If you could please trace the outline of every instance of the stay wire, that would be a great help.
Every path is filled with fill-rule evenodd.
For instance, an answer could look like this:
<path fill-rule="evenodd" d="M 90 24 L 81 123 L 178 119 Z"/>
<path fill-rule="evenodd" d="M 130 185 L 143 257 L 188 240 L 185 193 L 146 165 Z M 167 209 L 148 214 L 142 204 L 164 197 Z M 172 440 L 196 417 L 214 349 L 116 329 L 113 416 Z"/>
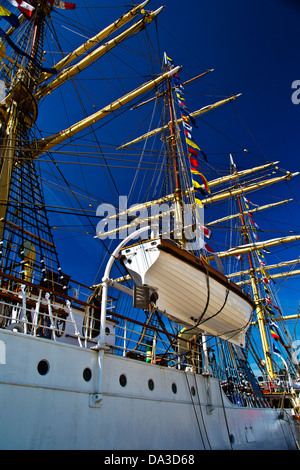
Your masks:
<path fill-rule="evenodd" d="M 197 425 L 202 442 L 202 444 L 205 451 L 206 448 L 201 428 L 201 424 L 200 424 L 197 412 L 196 405 L 194 402 L 193 397 L 189 383 L 187 373 L 187 371 L 183 371 L 186 379 L 187 385 L 190 395 L 194 412 L 195 417 L 196 419 Z M 196 374 L 193 373 L 194 378 L 197 391 L 198 401 L 199 408 L 203 425 L 207 441 L 209 445 L 211 451 L 211 447 L 206 428 L 202 410 L 202 407 L 199 394 L 198 389 L 196 378 Z"/>

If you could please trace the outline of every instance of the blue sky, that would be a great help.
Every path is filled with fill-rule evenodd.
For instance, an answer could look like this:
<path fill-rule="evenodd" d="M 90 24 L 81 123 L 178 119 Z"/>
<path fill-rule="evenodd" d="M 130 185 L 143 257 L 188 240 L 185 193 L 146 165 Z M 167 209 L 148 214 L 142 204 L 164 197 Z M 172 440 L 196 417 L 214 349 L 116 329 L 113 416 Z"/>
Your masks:
<path fill-rule="evenodd" d="M 292 103 L 292 83 L 300 79 L 299 49 L 300 1 L 290 0 L 227 0 L 211 0 L 207 2 L 196 0 L 165 0 L 165 7 L 156 24 L 152 23 L 137 41 L 133 38 L 78 76 L 75 80 L 76 91 L 71 83 L 67 83 L 44 100 L 39 112 L 38 125 L 43 137 L 56 132 L 78 121 L 148 80 L 153 72 L 158 73 L 158 67 L 149 65 L 140 49 L 145 43 L 145 35 L 153 37 L 153 50 L 165 51 L 173 60 L 175 65 L 182 65 L 181 80 L 184 81 L 211 68 L 215 71 L 185 89 L 186 104 L 191 111 L 233 94 L 243 93 L 238 100 L 198 119 L 192 135 L 208 156 L 208 164 L 202 163 L 202 171 L 208 180 L 213 177 L 210 167 L 216 167 L 222 175 L 229 170 L 229 153 L 233 154 L 238 169 L 244 169 L 270 161 L 280 161 L 279 168 L 283 170 L 300 171 L 299 152 L 300 105 Z M 104 201 L 118 202 L 118 194 L 126 195 L 131 186 L 142 147 L 136 146 L 130 153 L 116 152 L 115 148 L 126 140 L 140 135 L 151 119 L 150 107 L 122 114 L 112 120 L 108 118 L 94 126 L 95 136 L 84 132 L 86 147 L 80 139 L 62 147 L 62 153 L 53 152 L 61 173 L 57 172 L 46 156 L 41 159 L 46 203 L 50 206 L 67 207 L 88 210 L 93 224 L 97 223 L 95 216 L 98 204 Z M 95 238 L 95 228 L 84 219 L 52 211 L 52 207 L 49 213 L 62 270 L 76 280 L 88 285 L 101 281 L 108 255 L 101 242 Z M 53 13 L 53 20 L 62 49 L 66 54 L 96 32 L 115 20 L 131 6 L 123 0 L 118 0 L 109 6 L 107 1 L 77 0 L 77 9 L 64 12 L 57 10 Z M 265 191 L 252 192 L 248 197 L 254 204 L 265 204 L 292 197 L 295 201 L 276 210 L 265 211 L 254 216 L 260 228 L 259 237 L 261 241 L 300 232 L 300 176 L 286 183 L 270 187 Z M 277 280 L 273 287 L 279 296 L 280 306 L 285 314 L 297 313 L 299 301 L 299 275 L 288 282 Z M 300 243 L 294 243 L 271 249 L 266 258 L 267 264 L 298 258 Z M 152 171 L 140 173 L 141 186 L 137 185 L 130 203 L 136 202 L 140 187 L 144 189 L 156 177 Z M 44 66 L 52 66 L 59 58 L 50 39 L 45 43 L 46 59 Z M 213 234 L 214 249 L 225 249 L 227 233 L 223 234 L 215 228 Z M 224 215 L 224 206 L 217 205 L 206 210 L 207 221 Z M 79 200 L 74 203 L 63 177 L 70 183 Z M 162 4 L 158 0 L 152 0 L 147 7 L 153 11 Z M 103 155 L 111 164 L 110 169 L 105 168 Z M 102 151 L 95 149 L 95 137 Z M 115 77 L 126 77 L 121 82 Z M 76 155 L 78 150 L 85 154 Z"/>
<path fill-rule="evenodd" d="M 299 140 L 300 106 L 292 103 L 292 83 L 300 77 L 298 48 L 300 12 L 299 2 L 278 0 L 226 1 L 166 0 L 166 7 L 160 15 L 158 26 L 160 49 L 167 52 L 176 65 L 183 65 L 182 80 L 190 78 L 210 68 L 215 68 L 213 72 L 186 90 L 186 99 L 190 109 L 194 110 L 232 94 L 242 93 L 241 97 L 231 105 L 222 108 L 198 121 L 195 137 L 208 156 L 210 165 L 229 170 L 229 153 L 233 153 L 237 165 L 241 169 L 261 164 L 265 161 L 280 161 L 280 167 L 293 172 L 300 170 L 299 157 Z M 141 77 L 149 73 L 143 61 L 131 53 L 131 39 L 127 47 L 113 54 L 113 59 L 103 58 L 97 68 L 91 67 L 91 72 L 95 74 L 95 82 L 76 82 L 89 87 L 84 104 L 88 112 L 93 112 L 131 89 L 126 80 L 118 89 L 113 79 L 106 89 L 103 80 L 96 81 L 97 73 L 107 76 L 124 74 L 131 77 L 140 75 L 134 83 L 142 84 L 146 80 Z M 54 231 L 62 265 L 65 272 L 73 272 L 73 277 L 90 284 L 97 278 L 99 262 L 103 254 L 102 246 L 91 231 L 88 236 L 79 226 L 78 232 L 69 233 L 59 229 Z M 294 202 L 274 212 L 261 213 L 256 220 L 263 231 L 260 236 L 261 240 L 276 237 L 275 229 L 299 231 L 300 177 L 289 182 L 289 188 L 284 184 L 272 187 L 266 193 L 258 192 L 248 197 L 256 203 L 267 203 L 294 196 Z M 77 10 L 66 12 L 65 16 L 69 18 L 69 25 L 62 20 L 58 12 L 53 19 L 64 49 L 68 53 L 72 46 L 80 44 L 83 39 L 79 34 L 79 25 L 87 20 L 93 35 L 96 31 L 96 23 L 101 29 L 113 21 L 127 9 L 122 1 L 110 8 L 95 2 L 77 0 Z M 103 199 L 110 200 L 117 194 L 107 172 L 104 168 L 75 168 L 70 165 L 60 164 L 61 170 L 72 184 L 76 184 Z M 52 133 L 66 126 L 65 113 L 70 124 L 83 118 L 82 105 L 76 108 L 75 104 L 66 112 L 62 97 L 69 97 L 72 103 L 76 95 L 67 84 L 62 90 L 54 93 L 51 108 L 42 107 L 39 124 L 42 131 Z M 114 147 L 122 143 L 125 138 L 125 131 L 114 121 L 99 129 L 98 138 L 102 146 Z M 298 279 L 294 280 L 280 290 L 282 304 L 292 313 L 297 309 L 299 300 Z M 269 264 L 284 259 L 293 259 L 299 257 L 299 243 L 280 249 L 273 249 Z M 117 187 L 124 194 L 133 176 L 133 170 L 112 169 Z M 54 205 L 68 205 L 65 199 L 51 187 L 45 185 L 46 199 Z M 128 121 L 121 115 L 120 120 L 134 136 L 139 135 L 139 130 L 133 128 L 138 124 L 141 115 L 132 113 Z M 161 5 L 157 0 L 152 0 L 147 7 L 153 11 Z M 156 36 L 156 27 L 153 23 L 147 30 L 151 35 Z M 49 215 L 52 225 L 59 225 L 53 214 Z M 203 173 L 210 179 L 209 168 L 203 165 Z M 72 157 L 56 155 L 56 159 L 65 160 Z M 96 201 L 86 208 L 96 210 Z M 51 53 L 48 45 L 47 56 L 51 65 Z M 126 66 L 132 60 L 132 68 Z M 60 216 L 62 226 L 65 219 Z M 245 147 L 249 153 L 242 152 Z"/>

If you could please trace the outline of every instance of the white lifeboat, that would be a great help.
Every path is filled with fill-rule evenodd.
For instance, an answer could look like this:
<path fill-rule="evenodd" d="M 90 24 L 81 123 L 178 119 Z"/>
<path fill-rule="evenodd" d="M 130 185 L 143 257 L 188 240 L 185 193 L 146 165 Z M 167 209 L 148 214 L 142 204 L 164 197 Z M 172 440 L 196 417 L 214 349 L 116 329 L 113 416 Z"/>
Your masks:
<path fill-rule="evenodd" d="M 219 337 L 242 347 L 245 347 L 245 334 L 250 324 L 254 307 L 253 299 L 238 286 L 229 280 L 222 274 L 192 254 L 180 248 L 170 241 L 161 238 L 138 243 L 122 250 L 120 259 L 137 286 L 147 286 L 156 291 L 158 295 L 156 306 L 158 310 L 174 321 L 185 326 L 196 328 L 201 332 Z"/>

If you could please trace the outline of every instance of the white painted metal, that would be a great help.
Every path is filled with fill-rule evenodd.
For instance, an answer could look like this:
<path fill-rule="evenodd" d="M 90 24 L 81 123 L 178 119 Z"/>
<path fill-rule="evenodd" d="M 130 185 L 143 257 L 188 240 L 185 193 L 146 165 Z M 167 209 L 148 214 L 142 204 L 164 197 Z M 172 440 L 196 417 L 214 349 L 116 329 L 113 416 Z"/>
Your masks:
<path fill-rule="evenodd" d="M 184 450 L 213 449 L 296 449 L 297 437 L 292 418 L 284 411 L 268 408 L 245 408 L 232 405 L 221 390 L 218 380 L 209 377 L 138 361 L 108 353 L 104 353 L 102 387 L 102 399 L 100 408 L 91 406 L 90 397 L 97 390 L 98 378 L 97 351 L 90 350 L 5 330 L 0 330 L 1 357 L 0 366 L 0 392 L 3 405 L 0 409 L 0 449 L 93 449 L 116 450 L 130 449 L 165 450 Z M 49 363 L 49 372 L 41 376 L 36 368 L 42 359 Z M 83 372 L 87 367 L 91 372 L 91 381 L 83 380 Z M 122 374 L 126 377 L 126 386 L 121 386 L 119 379 Z M 149 378 L 154 381 L 154 389 L 150 390 L 148 386 Z M 172 384 L 176 384 L 176 394 L 172 389 Z M 196 390 L 193 396 L 192 387 Z"/>
<path fill-rule="evenodd" d="M 160 241 L 155 240 L 133 246 L 123 250 L 121 254 L 125 256 L 124 264 L 134 280 L 139 285 L 146 285 L 156 290 L 159 296 L 156 304 L 158 309 L 177 323 L 193 327 L 197 326 L 200 330 L 227 340 L 244 348 L 245 334 L 250 322 L 253 310 L 251 303 L 244 297 L 238 294 L 223 283 L 177 257 L 159 249 Z M 202 318 L 202 313 L 206 310 Z"/>
<path fill-rule="evenodd" d="M 106 314 L 107 316 L 108 289 L 110 281 L 110 273 L 114 262 L 118 257 L 122 247 L 130 240 L 135 237 L 148 230 L 151 227 L 144 227 L 127 236 L 116 248 L 111 255 L 106 266 L 106 267 L 102 281 L 103 285 L 102 289 L 101 310 L 101 319 L 100 335 L 98 343 L 96 347 L 94 348 L 98 350 L 98 365 L 99 369 L 98 374 L 98 387 L 96 392 L 94 395 L 94 399 L 98 404 L 102 399 L 102 379 L 103 361 L 104 351 L 108 348 L 105 344 Z"/>

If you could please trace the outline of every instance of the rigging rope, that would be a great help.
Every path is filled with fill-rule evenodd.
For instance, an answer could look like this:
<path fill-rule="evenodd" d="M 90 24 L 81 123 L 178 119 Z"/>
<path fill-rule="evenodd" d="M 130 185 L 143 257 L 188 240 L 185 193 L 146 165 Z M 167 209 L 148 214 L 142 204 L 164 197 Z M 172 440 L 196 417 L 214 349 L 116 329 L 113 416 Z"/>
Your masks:
<path fill-rule="evenodd" d="M 203 433 L 202 435 L 201 425 L 199 421 L 196 407 L 193 399 L 192 388 L 189 384 L 188 378 L 187 371 L 183 371 L 186 379 L 187 385 L 191 399 L 195 417 L 196 419 L 197 425 L 201 439 L 204 451 L 205 449 L 206 451 L 206 446 L 204 440 Z M 197 383 L 197 378 L 195 373 L 193 373 L 193 375 L 196 387 L 198 399 L 198 403 L 197 404 L 199 407 L 201 418 L 203 424 L 204 430 L 206 437 L 210 450 L 211 450 L 211 445 L 208 436 L 206 428 L 202 410 L 202 407 L 199 394 Z"/>

